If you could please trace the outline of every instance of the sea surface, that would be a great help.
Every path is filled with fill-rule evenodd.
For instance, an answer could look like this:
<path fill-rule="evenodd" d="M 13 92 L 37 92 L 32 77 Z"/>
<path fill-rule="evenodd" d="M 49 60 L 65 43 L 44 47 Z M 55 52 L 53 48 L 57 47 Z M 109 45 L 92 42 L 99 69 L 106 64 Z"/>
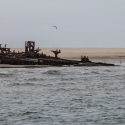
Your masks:
<path fill-rule="evenodd" d="M 0 125 L 125 125 L 125 64 L 122 64 L 122 66 L 110 67 L 102 67 L 104 66 L 96 67 L 57 67 L 35 68 L 1 68 L 0 71 Z"/>

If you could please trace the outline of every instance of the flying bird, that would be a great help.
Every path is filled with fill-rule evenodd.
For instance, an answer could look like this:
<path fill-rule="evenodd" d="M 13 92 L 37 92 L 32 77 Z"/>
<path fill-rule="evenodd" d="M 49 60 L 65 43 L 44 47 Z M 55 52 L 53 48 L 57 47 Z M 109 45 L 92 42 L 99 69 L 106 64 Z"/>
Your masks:
<path fill-rule="evenodd" d="M 57 30 L 57 26 L 52 26 L 55 27 Z"/>

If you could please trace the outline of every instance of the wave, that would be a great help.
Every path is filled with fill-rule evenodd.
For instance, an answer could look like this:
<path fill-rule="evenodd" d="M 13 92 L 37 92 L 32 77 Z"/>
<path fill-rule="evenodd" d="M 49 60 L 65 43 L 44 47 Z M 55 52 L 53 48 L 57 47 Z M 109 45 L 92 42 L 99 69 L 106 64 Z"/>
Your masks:
<path fill-rule="evenodd" d="M 91 72 L 85 72 L 82 74 L 87 75 L 91 74 L 89 73 Z"/>
<path fill-rule="evenodd" d="M 71 77 L 67 78 L 63 78 L 63 77 L 59 80 L 64 81 L 71 81 L 75 80 L 73 77 L 69 78 Z"/>
<path fill-rule="evenodd" d="M 27 81 L 43 81 L 45 79 L 41 78 L 31 78 L 27 79 Z"/>
<path fill-rule="evenodd" d="M 113 72 L 110 70 L 102 70 L 105 72 Z"/>
<path fill-rule="evenodd" d="M 35 112 L 27 111 L 22 114 L 23 116 L 26 115 L 35 114 L 39 112 Z"/>
<path fill-rule="evenodd" d="M 43 74 L 56 75 L 60 75 L 60 71 L 58 70 L 49 70 L 45 72 L 43 72 Z"/>
<path fill-rule="evenodd" d="M 15 83 L 11 84 L 8 85 L 12 86 L 34 86 L 36 84 L 32 83 Z"/>
<path fill-rule="evenodd" d="M 11 87 L 18 87 L 16 86 L 21 87 L 26 86 L 33 87 L 31 86 L 40 87 L 42 86 L 43 87 L 48 87 L 53 86 L 53 83 L 36 83 L 38 82 L 32 83 L 28 82 L 26 83 L 22 83 L 16 82 L 18 83 L 10 83 L 6 86 Z"/>
<path fill-rule="evenodd" d="M 12 74 L 8 73 L 0 73 L 0 77 L 11 77 L 15 75 L 15 74 L 10 73 Z"/>
<path fill-rule="evenodd" d="M 68 84 L 73 85 L 77 83 L 69 82 L 60 82 L 56 84 L 61 85 L 70 85 Z"/>
<path fill-rule="evenodd" d="M 90 73 L 95 74 L 101 74 L 97 71 L 93 71 Z"/>

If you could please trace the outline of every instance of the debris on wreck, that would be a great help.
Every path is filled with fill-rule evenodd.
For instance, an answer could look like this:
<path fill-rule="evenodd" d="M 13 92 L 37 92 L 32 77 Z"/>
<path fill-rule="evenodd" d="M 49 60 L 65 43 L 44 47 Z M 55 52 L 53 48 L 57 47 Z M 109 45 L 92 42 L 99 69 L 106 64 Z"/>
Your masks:
<path fill-rule="evenodd" d="M 3 48 L 1 43 L 0 46 L 0 64 L 4 64 L 19 65 L 44 65 L 61 66 L 116 66 L 113 64 L 104 63 L 98 62 L 96 63 L 89 60 L 89 58 L 85 56 L 81 56 L 81 60 L 80 61 L 74 60 L 72 60 L 62 59 L 58 57 L 58 54 L 62 52 L 61 51 L 60 49 L 58 50 L 52 50 L 50 51 L 54 53 L 54 57 L 50 56 L 48 56 L 42 52 L 41 54 L 40 51 L 39 47 L 37 48 L 35 48 L 35 41 L 26 41 L 25 44 L 25 52 L 19 52 L 11 51 L 9 47 L 8 49 L 6 46 L 6 43 L 4 47 Z"/>

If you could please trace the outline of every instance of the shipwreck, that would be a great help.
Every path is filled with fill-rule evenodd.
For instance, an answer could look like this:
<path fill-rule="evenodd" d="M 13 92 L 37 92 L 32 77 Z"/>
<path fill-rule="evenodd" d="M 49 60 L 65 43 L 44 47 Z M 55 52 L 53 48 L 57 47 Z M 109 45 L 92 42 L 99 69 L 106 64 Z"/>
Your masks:
<path fill-rule="evenodd" d="M 17 65 L 42 65 L 59 66 L 116 66 L 113 64 L 111 64 L 99 62 L 94 62 L 90 61 L 88 57 L 84 56 L 81 56 L 81 59 L 79 61 L 75 60 L 72 60 L 62 59 L 57 56 L 61 53 L 61 50 L 51 50 L 49 51 L 53 52 L 54 56 L 48 56 L 42 52 L 41 54 L 40 51 L 41 50 L 38 46 L 38 48 L 35 48 L 35 41 L 26 41 L 25 44 L 25 51 L 23 52 L 19 52 L 11 51 L 11 49 L 9 48 L 7 48 L 6 43 L 4 47 L 3 48 L 1 43 L 0 46 L 0 64 L 4 64 Z"/>

